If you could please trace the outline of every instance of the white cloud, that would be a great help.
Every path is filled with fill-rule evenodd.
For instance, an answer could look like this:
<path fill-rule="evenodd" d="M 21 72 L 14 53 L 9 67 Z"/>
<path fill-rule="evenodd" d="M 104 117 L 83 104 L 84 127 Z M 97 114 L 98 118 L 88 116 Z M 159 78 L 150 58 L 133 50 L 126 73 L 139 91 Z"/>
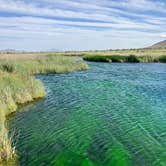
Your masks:
<path fill-rule="evenodd" d="M 26 3 L 20 0 L 0 0 L 0 12 L 12 12 L 22 15 L 17 17 L 13 15 L 10 17 L 0 16 L 0 48 L 15 48 L 36 49 L 40 50 L 52 48 L 63 49 L 100 49 L 113 48 L 136 47 L 143 47 L 151 42 L 162 39 L 166 37 L 166 19 L 162 14 L 157 16 L 154 13 L 153 15 L 142 11 L 151 11 L 149 10 L 159 11 L 164 14 L 166 3 L 162 3 L 148 0 L 128 0 L 114 1 L 102 0 L 102 4 L 100 0 L 89 1 L 85 0 L 74 1 L 64 0 L 59 1 L 45 0 L 38 0 Z M 94 21 L 83 21 L 80 19 L 90 19 Z M 123 9 L 116 9 L 120 6 Z M 75 18 L 78 21 L 71 21 Z M 61 17 L 61 19 L 57 19 L 56 17 Z M 156 9 L 155 5 L 158 5 Z M 39 43 L 34 45 L 33 43 Z"/>
<path fill-rule="evenodd" d="M 160 35 L 162 38 L 166 38 L 166 32 L 165 34 L 163 33 Z"/>
<path fill-rule="evenodd" d="M 73 26 L 78 26 L 83 27 L 87 26 L 91 27 L 106 28 L 125 29 L 134 29 L 132 28 L 143 30 L 156 30 L 154 29 L 162 30 L 160 26 L 148 24 L 146 23 L 139 23 L 126 20 L 113 20 L 115 21 L 111 23 L 91 22 L 83 22 L 79 21 L 75 22 L 67 20 L 68 21 L 62 20 L 57 20 L 45 18 L 33 17 L 27 17 L 23 16 L 25 17 L 12 17 L 7 19 L 6 17 L 0 17 L 0 26 L 10 27 L 13 26 L 21 28 L 26 28 L 31 27 L 32 29 L 36 27 L 41 27 L 45 28 L 47 26 L 51 26 L 53 30 L 53 28 L 58 25 L 63 25 L 61 24 L 68 26 L 68 25 Z"/>

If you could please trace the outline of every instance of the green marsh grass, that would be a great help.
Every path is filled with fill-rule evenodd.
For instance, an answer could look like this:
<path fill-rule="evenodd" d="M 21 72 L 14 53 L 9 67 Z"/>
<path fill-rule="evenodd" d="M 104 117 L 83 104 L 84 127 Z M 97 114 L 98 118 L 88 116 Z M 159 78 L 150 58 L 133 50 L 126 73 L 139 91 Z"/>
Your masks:
<path fill-rule="evenodd" d="M 24 58 L 24 59 L 18 57 L 13 60 L 1 60 L 0 63 L 0 120 L 0 164 L 5 161 L 9 161 L 15 154 L 15 149 L 12 145 L 12 140 L 8 136 L 8 131 L 6 127 L 6 116 L 17 110 L 18 105 L 21 105 L 43 97 L 45 96 L 45 90 L 42 82 L 34 77 L 35 74 L 63 73 L 68 73 L 77 70 L 84 70 L 88 68 L 86 64 L 80 61 L 76 61 L 74 58 L 54 55 L 49 55 L 28 59 Z"/>
<path fill-rule="evenodd" d="M 161 63 L 166 63 L 166 55 L 158 56 L 142 56 L 130 55 L 124 56 L 126 55 L 97 55 L 95 54 L 93 55 L 88 54 L 84 56 L 83 59 L 87 61 L 101 62 L 105 62 L 120 63 L 158 63 L 156 62 Z"/>

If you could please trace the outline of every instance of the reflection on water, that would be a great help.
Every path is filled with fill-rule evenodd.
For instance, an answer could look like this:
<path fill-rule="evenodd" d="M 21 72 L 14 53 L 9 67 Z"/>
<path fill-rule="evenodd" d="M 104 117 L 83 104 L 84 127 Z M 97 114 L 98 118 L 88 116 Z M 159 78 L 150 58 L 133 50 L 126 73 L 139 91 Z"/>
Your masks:
<path fill-rule="evenodd" d="M 88 71 L 76 72 L 68 74 L 54 75 L 38 76 L 44 83 L 48 93 L 47 97 L 43 100 L 23 108 L 10 122 L 9 127 L 11 131 L 15 131 L 14 137 L 19 156 L 20 165 L 23 166 L 53 166 L 127 166 L 131 165 L 138 166 L 155 166 L 166 165 L 166 68 L 165 64 L 117 64 L 95 63 L 89 63 L 91 68 Z"/>

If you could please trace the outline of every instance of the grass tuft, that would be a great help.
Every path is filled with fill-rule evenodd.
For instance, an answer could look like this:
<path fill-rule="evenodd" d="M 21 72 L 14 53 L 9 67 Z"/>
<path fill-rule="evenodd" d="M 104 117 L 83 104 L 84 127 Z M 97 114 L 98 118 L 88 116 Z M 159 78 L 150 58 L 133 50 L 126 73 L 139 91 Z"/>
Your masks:
<path fill-rule="evenodd" d="M 11 73 L 14 71 L 14 67 L 13 64 L 7 63 L 5 63 L 1 65 L 1 70 Z"/>

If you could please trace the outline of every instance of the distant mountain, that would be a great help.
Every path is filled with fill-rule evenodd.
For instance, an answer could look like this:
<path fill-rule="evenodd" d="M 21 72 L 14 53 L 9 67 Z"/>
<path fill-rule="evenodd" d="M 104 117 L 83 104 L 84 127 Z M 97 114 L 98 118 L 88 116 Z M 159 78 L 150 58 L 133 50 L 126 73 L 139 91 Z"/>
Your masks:
<path fill-rule="evenodd" d="M 26 53 L 26 51 L 22 50 L 8 49 L 2 49 L 4 50 L 0 50 L 0 53 L 14 53 L 12 54 L 17 53 Z"/>
<path fill-rule="evenodd" d="M 159 42 L 149 47 L 150 48 L 159 49 L 166 48 L 166 40 Z"/>
<path fill-rule="evenodd" d="M 0 52 L 5 53 L 12 53 L 17 52 L 17 50 L 11 49 L 2 49 L 4 50 L 0 50 Z"/>

